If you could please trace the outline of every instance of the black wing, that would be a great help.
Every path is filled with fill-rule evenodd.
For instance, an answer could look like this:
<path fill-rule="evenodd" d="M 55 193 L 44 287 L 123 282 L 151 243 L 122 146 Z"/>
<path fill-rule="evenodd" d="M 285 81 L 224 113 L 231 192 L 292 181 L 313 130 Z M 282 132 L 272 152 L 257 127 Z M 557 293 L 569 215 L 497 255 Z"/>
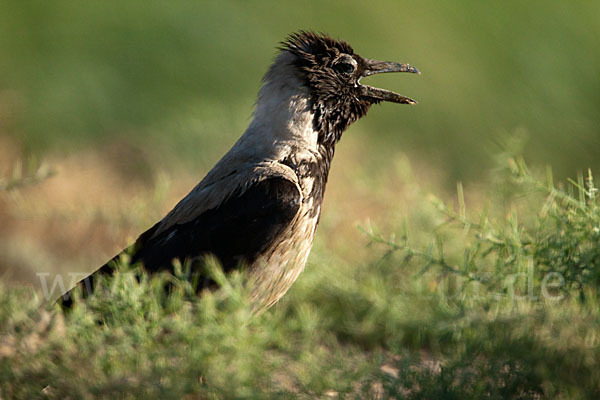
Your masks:
<path fill-rule="evenodd" d="M 131 263 L 142 262 L 146 270 L 153 272 L 170 269 L 174 258 L 182 261 L 195 259 L 209 253 L 214 254 L 219 260 L 226 271 L 236 267 L 242 261 L 251 263 L 274 242 L 295 216 L 300 206 L 300 194 L 295 184 L 283 178 L 271 178 L 252 185 L 241 196 L 235 194 L 215 209 L 208 210 L 189 222 L 175 225 L 155 236 L 152 228 L 138 239 Z"/>
<path fill-rule="evenodd" d="M 144 269 L 150 272 L 171 271 L 173 259 L 178 259 L 183 262 L 190 260 L 196 260 L 207 254 L 214 254 L 219 260 L 226 272 L 234 268 L 241 262 L 251 263 L 275 241 L 292 220 L 298 211 L 301 201 L 301 195 L 296 185 L 292 182 L 283 178 L 277 177 L 263 180 L 252 185 L 241 194 L 235 193 L 217 207 L 206 211 L 190 221 L 172 226 L 155 236 L 159 223 L 140 236 L 133 247 L 132 264 L 140 262 L 144 265 Z M 110 261 L 78 284 L 84 287 L 84 294 L 93 288 L 94 276 L 98 274 L 111 274 L 113 267 Z M 63 307 L 71 306 L 70 291 L 63 296 Z"/>

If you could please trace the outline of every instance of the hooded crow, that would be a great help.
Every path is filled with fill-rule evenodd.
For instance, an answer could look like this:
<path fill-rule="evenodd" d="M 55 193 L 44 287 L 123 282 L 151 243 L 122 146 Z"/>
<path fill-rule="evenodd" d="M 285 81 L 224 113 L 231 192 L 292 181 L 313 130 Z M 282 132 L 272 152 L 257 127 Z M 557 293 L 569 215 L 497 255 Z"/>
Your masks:
<path fill-rule="evenodd" d="M 420 73 L 417 69 L 407 64 L 379 61 L 361 57 L 346 42 L 311 32 L 301 31 L 291 35 L 281 45 L 275 60 L 264 77 L 252 121 L 242 136 L 190 193 L 186 196 L 161 220 L 140 236 L 130 249 L 131 265 L 140 263 L 148 273 L 174 270 L 173 261 L 177 259 L 191 266 L 193 272 L 202 277 L 202 259 L 210 254 L 220 262 L 225 272 L 242 267 L 247 268 L 255 310 L 262 311 L 276 303 L 286 292 L 304 269 L 318 225 L 325 188 L 336 144 L 348 126 L 366 114 L 371 106 L 384 101 L 405 104 L 416 104 L 414 100 L 391 91 L 362 84 L 361 79 L 374 74 L 393 72 Z M 92 290 L 94 277 L 100 274 L 111 274 L 116 263 L 109 262 L 78 283 L 87 295 Z M 71 305 L 70 291 L 63 296 L 62 305 L 67 307 Z"/>

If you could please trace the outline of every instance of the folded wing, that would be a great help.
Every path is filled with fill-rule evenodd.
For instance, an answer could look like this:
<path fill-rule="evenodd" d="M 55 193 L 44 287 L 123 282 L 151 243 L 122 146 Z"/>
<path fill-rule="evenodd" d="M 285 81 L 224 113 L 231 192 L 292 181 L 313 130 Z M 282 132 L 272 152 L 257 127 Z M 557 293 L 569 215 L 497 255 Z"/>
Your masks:
<path fill-rule="evenodd" d="M 207 254 L 212 254 L 220 261 L 225 271 L 229 271 L 242 263 L 251 264 L 262 253 L 275 243 L 296 216 L 302 201 L 302 196 L 296 183 L 282 176 L 262 178 L 247 187 L 240 186 L 219 204 L 192 216 L 179 213 L 169 215 L 181 215 L 181 221 L 161 221 L 140 236 L 133 246 L 131 264 L 141 263 L 148 272 L 172 271 L 173 260 L 177 259 L 182 262 L 199 260 Z M 94 287 L 94 277 L 103 274 L 111 274 L 114 263 L 109 262 L 78 284 L 87 289 Z M 71 305 L 70 291 L 63 296 L 63 308 Z"/>

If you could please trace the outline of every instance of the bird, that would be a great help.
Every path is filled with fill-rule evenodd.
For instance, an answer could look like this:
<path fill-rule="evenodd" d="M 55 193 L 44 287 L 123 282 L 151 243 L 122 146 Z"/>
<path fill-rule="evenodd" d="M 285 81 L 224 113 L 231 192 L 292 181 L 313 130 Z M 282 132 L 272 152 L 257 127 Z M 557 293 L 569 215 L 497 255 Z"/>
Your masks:
<path fill-rule="evenodd" d="M 375 74 L 397 72 L 421 73 L 409 64 L 375 60 L 359 56 L 348 43 L 325 34 L 311 31 L 300 31 L 291 34 L 279 45 L 275 59 L 263 78 L 252 119 L 247 129 L 232 147 L 195 187 L 161 220 L 139 236 L 129 250 L 131 266 L 139 264 L 149 274 L 174 271 L 174 260 L 191 265 L 193 271 L 207 282 L 211 281 L 209 277 L 202 277 L 202 264 L 207 256 L 215 257 L 225 273 L 241 268 L 246 269 L 253 309 L 262 312 L 278 302 L 296 280 L 305 267 L 320 218 L 323 199 L 335 148 L 345 130 L 354 122 L 366 115 L 372 105 L 384 102 L 415 105 L 415 100 L 392 91 L 363 84 L 361 79 Z M 116 267 L 118 255 L 78 283 L 86 297 L 93 289 L 97 275 L 111 275 Z M 70 290 L 59 299 L 65 308 L 71 308 L 72 298 Z"/>

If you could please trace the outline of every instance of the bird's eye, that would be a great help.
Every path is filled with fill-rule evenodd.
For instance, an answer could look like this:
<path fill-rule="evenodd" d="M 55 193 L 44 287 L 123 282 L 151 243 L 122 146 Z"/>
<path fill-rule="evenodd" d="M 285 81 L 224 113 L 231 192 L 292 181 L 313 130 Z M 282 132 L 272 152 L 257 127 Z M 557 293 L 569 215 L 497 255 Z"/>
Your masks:
<path fill-rule="evenodd" d="M 336 64 L 334 68 L 339 72 L 346 74 L 351 74 L 353 73 L 355 69 L 355 65 L 352 64 L 347 62 L 340 62 Z"/>

